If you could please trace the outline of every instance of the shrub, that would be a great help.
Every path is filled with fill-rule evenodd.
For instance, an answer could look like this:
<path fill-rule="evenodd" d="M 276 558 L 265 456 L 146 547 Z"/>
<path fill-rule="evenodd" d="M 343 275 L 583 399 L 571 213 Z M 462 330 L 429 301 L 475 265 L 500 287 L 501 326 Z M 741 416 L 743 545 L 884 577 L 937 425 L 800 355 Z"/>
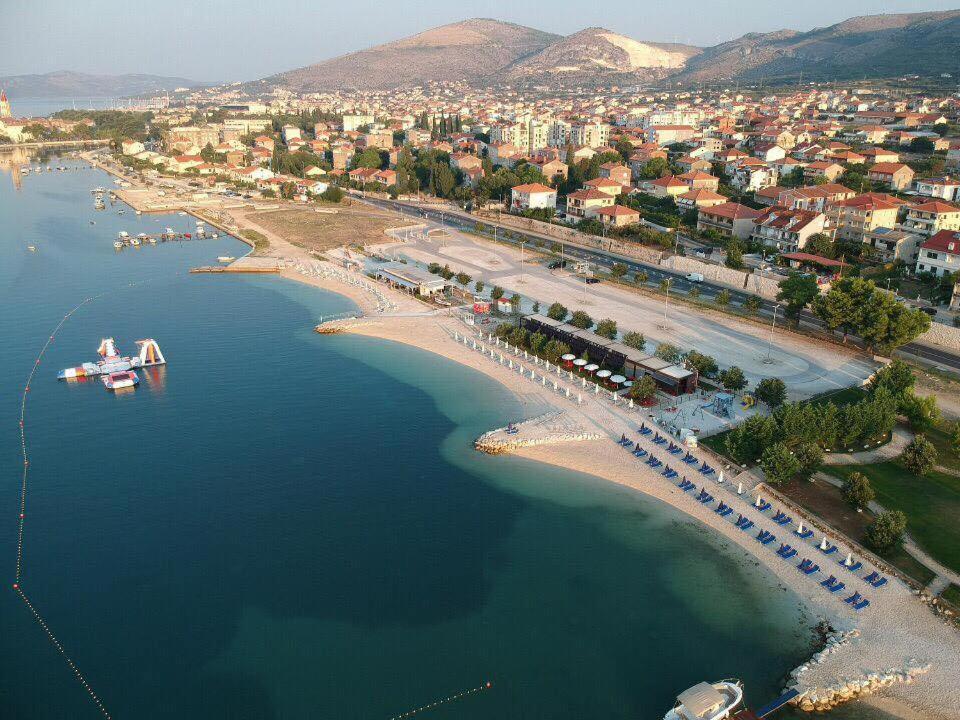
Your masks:
<path fill-rule="evenodd" d="M 573 313 L 569 322 L 573 326 L 584 329 L 588 329 L 593 326 L 594 322 L 590 315 L 584 311 L 578 310 Z"/>
<path fill-rule="evenodd" d="M 654 353 L 655 356 L 668 362 L 675 363 L 679 361 L 681 357 L 681 353 L 680 349 L 673 345 L 668 343 L 661 343 L 656 349 Z"/>
<path fill-rule="evenodd" d="M 775 408 L 781 406 L 786 400 L 786 387 L 784 381 L 778 378 L 765 378 L 759 382 L 754 393 L 755 397 L 766 404 L 771 408 Z"/>
<path fill-rule="evenodd" d="M 554 320 L 563 321 L 567 318 L 568 310 L 565 306 L 558 302 L 554 302 L 547 310 L 547 316 Z"/>
<path fill-rule="evenodd" d="M 937 451 L 933 444 L 922 434 L 917 434 L 906 448 L 901 456 L 901 460 L 906 469 L 915 474 L 921 476 L 926 474 L 936 465 Z"/>
<path fill-rule="evenodd" d="M 774 485 L 778 485 L 789 480 L 800 472 L 802 468 L 800 460 L 782 443 L 775 443 L 764 451 L 760 461 L 760 466 L 764 472 L 769 483 Z"/>
<path fill-rule="evenodd" d="M 603 319 L 597 323 L 595 331 L 597 335 L 613 340 L 615 340 L 617 336 L 617 322 L 611 319 Z"/>
<path fill-rule="evenodd" d="M 646 342 L 643 334 L 635 331 L 631 331 L 626 333 L 622 339 L 623 344 L 635 349 L 642 351 L 645 349 Z"/>

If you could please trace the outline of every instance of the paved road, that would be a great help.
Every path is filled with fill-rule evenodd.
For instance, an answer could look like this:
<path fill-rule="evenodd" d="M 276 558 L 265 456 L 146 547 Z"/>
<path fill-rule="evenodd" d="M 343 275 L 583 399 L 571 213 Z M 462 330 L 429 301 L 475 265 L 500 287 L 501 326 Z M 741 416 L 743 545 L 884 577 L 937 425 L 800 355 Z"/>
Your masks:
<path fill-rule="evenodd" d="M 615 262 L 624 263 L 630 272 L 645 271 L 648 277 L 647 287 L 657 288 L 663 279 L 669 278 L 673 289 L 686 293 L 694 284 L 686 279 L 686 273 L 641 261 L 604 250 L 580 248 L 561 242 L 564 258 L 586 261 L 607 272 Z M 496 224 L 493 220 L 475 218 L 464 211 L 427 207 L 408 202 L 366 198 L 366 202 L 384 209 L 396 210 L 401 209 L 412 217 L 422 217 L 465 231 L 475 232 L 474 227 L 478 221 L 489 227 Z M 900 347 L 900 353 L 917 357 L 946 368 L 960 371 L 960 354 L 920 343 L 910 343 Z M 733 304 L 742 304 L 751 294 L 705 281 L 697 284 L 703 300 L 713 300 L 721 290 L 728 290 Z M 778 319 L 783 317 L 783 308 L 776 302 L 763 300 L 758 314 L 772 319 L 776 307 Z M 541 234 L 507 228 L 514 237 L 521 235 L 528 241 L 535 239 L 557 243 L 556 239 Z M 811 311 L 805 310 L 800 313 L 799 319 L 806 324 L 823 329 L 822 323 Z M 500 241 L 519 245 L 516 239 L 497 236 Z M 848 344 L 856 346 L 861 346 L 857 338 L 849 337 Z"/>

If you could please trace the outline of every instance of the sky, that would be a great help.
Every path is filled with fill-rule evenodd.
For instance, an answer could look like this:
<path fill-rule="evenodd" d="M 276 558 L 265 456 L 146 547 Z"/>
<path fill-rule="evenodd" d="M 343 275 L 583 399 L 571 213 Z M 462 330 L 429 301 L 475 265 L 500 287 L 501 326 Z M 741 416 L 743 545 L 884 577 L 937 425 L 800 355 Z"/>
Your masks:
<path fill-rule="evenodd" d="M 570 34 L 586 27 L 601 26 L 639 40 L 711 45 L 751 32 L 764 32 L 785 28 L 805 30 L 828 25 L 856 15 L 960 8 L 960 0 L 701 0 L 609 0 L 596 4 L 575 0 L 288 0 L 277 3 L 247 0 L 168 0 L 148 2 L 104 0 L 0 0 L 0 76 L 70 70 L 95 74 L 145 73 L 215 82 L 254 79 L 410 35 L 425 29 L 477 16 L 501 19 L 559 34 Z"/>

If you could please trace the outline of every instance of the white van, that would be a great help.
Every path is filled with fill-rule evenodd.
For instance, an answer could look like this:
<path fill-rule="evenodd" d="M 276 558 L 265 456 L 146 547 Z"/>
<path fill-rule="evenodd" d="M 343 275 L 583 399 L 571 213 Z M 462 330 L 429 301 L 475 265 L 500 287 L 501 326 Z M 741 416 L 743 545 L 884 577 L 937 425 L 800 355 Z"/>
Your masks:
<path fill-rule="evenodd" d="M 704 281 L 704 275 L 700 273 L 690 273 L 685 276 L 686 280 L 692 282 L 699 283 Z"/>

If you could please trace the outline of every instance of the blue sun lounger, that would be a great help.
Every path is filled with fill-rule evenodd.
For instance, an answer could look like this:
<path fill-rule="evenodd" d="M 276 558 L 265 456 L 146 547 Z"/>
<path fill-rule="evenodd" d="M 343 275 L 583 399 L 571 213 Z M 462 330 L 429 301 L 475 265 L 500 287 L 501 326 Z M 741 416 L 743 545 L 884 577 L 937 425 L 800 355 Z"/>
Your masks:
<path fill-rule="evenodd" d="M 787 544 L 781 544 L 781 548 L 777 552 L 783 559 L 788 560 L 797 554 L 797 550 L 793 548 Z"/>
<path fill-rule="evenodd" d="M 854 564 L 848 565 L 844 564 L 844 560 L 839 560 L 840 565 L 848 570 L 852 572 L 856 572 L 858 570 L 862 567 L 862 562 L 858 560 L 853 563 Z"/>
<path fill-rule="evenodd" d="M 672 479 L 678 476 L 677 471 L 672 469 L 668 466 L 662 474 L 669 479 Z"/>
<path fill-rule="evenodd" d="M 793 521 L 791 517 L 785 515 L 782 519 L 776 521 L 778 525 L 784 526 L 792 524 Z"/>
<path fill-rule="evenodd" d="M 747 520 L 744 524 L 740 526 L 740 529 L 744 531 L 749 531 L 754 525 L 753 521 Z"/>
<path fill-rule="evenodd" d="M 860 601 L 863 598 L 859 592 L 855 592 L 843 601 L 848 604 L 853 604 Z"/>
<path fill-rule="evenodd" d="M 772 517 L 773 521 L 778 522 L 785 517 L 784 513 L 781 511 L 777 511 L 777 513 Z"/>
<path fill-rule="evenodd" d="M 828 588 L 832 587 L 837 582 L 837 578 L 833 575 L 830 575 L 827 579 L 821 582 L 821 586 Z"/>
<path fill-rule="evenodd" d="M 736 527 L 742 527 L 747 521 L 748 523 L 748 518 L 741 513 L 738 515 L 738 519 L 735 523 Z"/>
<path fill-rule="evenodd" d="M 698 498 L 702 504 L 708 504 L 714 500 L 713 496 L 709 494 L 707 494 L 702 498 Z"/>
<path fill-rule="evenodd" d="M 771 508 L 771 503 L 765 501 L 761 501 L 759 505 L 753 505 L 759 512 L 764 512 Z"/>
<path fill-rule="evenodd" d="M 663 465 L 662 461 L 661 461 L 654 456 L 652 454 L 647 461 L 647 464 L 653 468 L 657 468 Z"/>
<path fill-rule="evenodd" d="M 845 583 L 839 580 L 838 582 L 828 589 L 829 589 L 831 593 L 835 593 L 840 591 L 845 588 Z"/>
<path fill-rule="evenodd" d="M 832 555 L 838 551 L 837 545 L 832 545 L 826 549 L 822 549 L 819 545 L 818 548 L 824 555 Z"/>
<path fill-rule="evenodd" d="M 805 569 L 801 571 L 806 575 L 810 575 L 820 570 L 819 566 L 814 563 L 812 563 Z"/>
<path fill-rule="evenodd" d="M 646 436 L 652 434 L 653 431 L 644 424 L 642 424 L 640 430 L 639 428 L 639 433 L 642 435 Z"/>
<path fill-rule="evenodd" d="M 768 545 L 776 540 L 776 536 L 771 533 L 768 533 L 767 537 L 763 540 L 762 539 L 761 544 L 766 545 Z"/>
<path fill-rule="evenodd" d="M 686 456 L 682 460 L 687 464 L 694 465 L 699 463 L 698 459 L 688 452 Z"/>
<path fill-rule="evenodd" d="M 646 456 L 648 454 L 647 451 L 641 448 L 637 448 L 639 449 L 634 450 L 634 456 L 638 458 L 642 458 Z"/>
<path fill-rule="evenodd" d="M 693 483 L 688 481 L 685 487 L 682 486 L 684 492 L 696 490 L 696 485 Z"/>
<path fill-rule="evenodd" d="M 718 513 L 722 513 L 728 506 L 722 501 L 720 501 L 718 505 L 713 512 Z"/>
<path fill-rule="evenodd" d="M 658 445 L 662 445 L 667 443 L 667 439 L 658 434 L 654 437 L 653 442 Z"/>
<path fill-rule="evenodd" d="M 632 441 L 626 438 L 627 437 L 623 434 L 622 434 L 620 439 L 616 442 L 619 442 L 617 443 L 623 446 L 627 446 L 632 445 Z"/>
<path fill-rule="evenodd" d="M 676 445 L 674 445 L 670 450 L 669 448 L 669 452 L 674 455 L 678 455 L 683 452 L 682 448 Z"/>
<path fill-rule="evenodd" d="M 880 588 L 888 582 L 887 578 L 883 577 L 879 577 L 879 579 L 870 582 L 871 585 L 876 588 Z"/>
<path fill-rule="evenodd" d="M 708 476 L 714 472 L 714 469 L 704 462 L 702 467 L 699 470 L 703 475 Z"/>
<path fill-rule="evenodd" d="M 860 611 L 870 605 L 870 600 L 864 599 L 852 605 L 853 610 Z"/>
<path fill-rule="evenodd" d="M 809 559 L 804 558 L 798 563 L 797 568 L 802 571 L 812 564 Z"/>
<path fill-rule="evenodd" d="M 807 539 L 811 537 L 814 533 L 812 529 L 807 529 L 801 532 L 795 530 L 793 533 L 802 539 Z"/>

